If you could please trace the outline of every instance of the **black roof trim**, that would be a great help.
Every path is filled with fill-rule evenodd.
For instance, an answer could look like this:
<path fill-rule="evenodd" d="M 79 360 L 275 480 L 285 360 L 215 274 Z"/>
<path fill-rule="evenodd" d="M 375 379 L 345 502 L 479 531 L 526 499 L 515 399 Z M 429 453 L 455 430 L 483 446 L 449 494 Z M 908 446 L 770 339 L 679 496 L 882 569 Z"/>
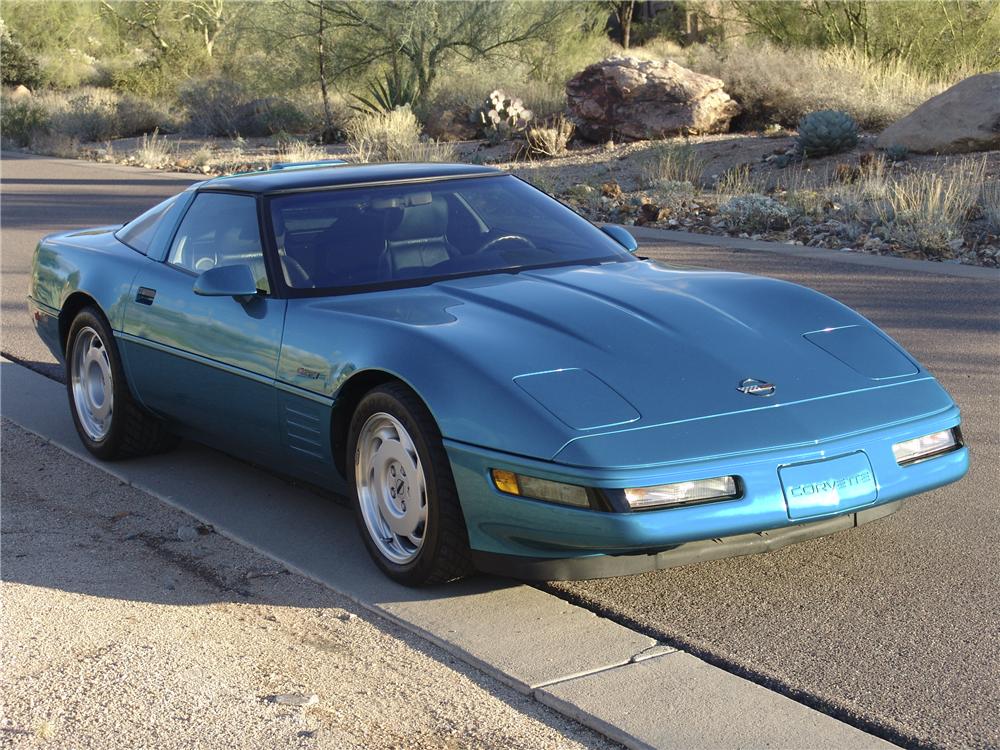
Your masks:
<path fill-rule="evenodd" d="M 424 164 L 388 163 L 384 164 L 346 165 L 290 170 L 280 170 L 224 176 L 203 182 L 198 185 L 197 190 L 228 191 L 247 193 L 280 193 L 328 189 L 342 187 L 355 187 L 391 183 L 399 184 L 455 178 L 492 176 L 506 174 L 503 170 L 476 165 L 444 163 Z"/>

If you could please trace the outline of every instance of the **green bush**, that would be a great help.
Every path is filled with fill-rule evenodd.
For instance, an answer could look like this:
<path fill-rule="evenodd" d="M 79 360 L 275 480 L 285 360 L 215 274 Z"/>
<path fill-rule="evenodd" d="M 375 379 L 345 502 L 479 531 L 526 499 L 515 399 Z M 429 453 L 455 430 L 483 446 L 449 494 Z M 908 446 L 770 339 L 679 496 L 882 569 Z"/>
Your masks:
<path fill-rule="evenodd" d="M 0 136 L 5 144 L 23 147 L 31 145 L 33 140 L 49 131 L 49 120 L 47 111 L 43 105 L 31 97 L 25 97 L 18 100 L 14 100 L 4 96 L 0 102 Z"/>
<path fill-rule="evenodd" d="M 13 86 L 23 85 L 31 89 L 38 87 L 42 81 L 42 74 L 38 62 L 11 33 L 9 28 L 0 19 L 0 78 L 4 85 Z"/>

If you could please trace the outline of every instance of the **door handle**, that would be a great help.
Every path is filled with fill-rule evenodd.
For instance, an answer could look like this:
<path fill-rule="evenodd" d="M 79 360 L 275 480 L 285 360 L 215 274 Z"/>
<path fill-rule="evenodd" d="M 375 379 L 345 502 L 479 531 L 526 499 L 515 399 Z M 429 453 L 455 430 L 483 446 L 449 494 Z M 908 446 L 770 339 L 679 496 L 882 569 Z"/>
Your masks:
<path fill-rule="evenodd" d="M 137 293 L 135 300 L 138 303 L 152 306 L 157 290 L 145 287 L 139 287 Z"/>

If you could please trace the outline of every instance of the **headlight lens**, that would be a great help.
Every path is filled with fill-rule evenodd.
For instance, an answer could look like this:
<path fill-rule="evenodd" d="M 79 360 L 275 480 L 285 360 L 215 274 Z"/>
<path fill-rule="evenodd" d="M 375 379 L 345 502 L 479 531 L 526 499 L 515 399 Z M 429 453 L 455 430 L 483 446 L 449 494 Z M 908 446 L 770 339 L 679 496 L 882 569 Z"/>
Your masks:
<path fill-rule="evenodd" d="M 625 496 L 630 508 L 637 509 L 673 506 L 694 503 L 735 498 L 740 496 L 738 483 L 735 476 L 726 476 L 640 488 L 630 488 L 625 490 Z"/>
<path fill-rule="evenodd" d="M 891 446 L 898 465 L 904 466 L 957 448 L 961 444 L 954 428 L 898 443 Z"/>
<path fill-rule="evenodd" d="M 493 481 L 498 490 L 505 493 L 567 505 L 586 508 L 591 508 L 590 498 L 585 487 L 516 474 L 506 470 L 492 469 L 491 473 Z"/>

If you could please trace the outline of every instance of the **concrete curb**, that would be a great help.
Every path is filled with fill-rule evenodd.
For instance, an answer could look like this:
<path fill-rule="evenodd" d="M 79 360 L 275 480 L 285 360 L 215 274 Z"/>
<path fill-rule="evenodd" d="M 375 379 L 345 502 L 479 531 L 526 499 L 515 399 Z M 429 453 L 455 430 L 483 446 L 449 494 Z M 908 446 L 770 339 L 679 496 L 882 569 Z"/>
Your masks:
<path fill-rule="evenodd" d="M 789 256 L 847 263 L 856 265 L 956 277 L 1000 281 L 1000 270 L 969 265 L 953 264 L 933 261 L 864 254 L 863 253 L 793 245 L 779 242 L 764 241 L 653 228 L 621 225 L 639 240 L 709 246 L 737 250 L 775 253 Z"/>
<path fill-rule="evenodd" d="M 892 745 L 837 720 L 535 588 L 500 579 L 482 577 L 444 587 L 416 590 L 400 587 L 383 576 L 368 559 L 349 512 L 317 494 L 204 447 L 188 443 L 168 455 L 110 464 L 96 461 L 78 442 L 61 384 L 0 357 L 1 415 L 84 461 L 214 527 L 216 531 L 344 595 L 362 607 L 438 645 L 456 657 L 575 720 L 629 747 L 796 747 L 886 748 Z"/>

